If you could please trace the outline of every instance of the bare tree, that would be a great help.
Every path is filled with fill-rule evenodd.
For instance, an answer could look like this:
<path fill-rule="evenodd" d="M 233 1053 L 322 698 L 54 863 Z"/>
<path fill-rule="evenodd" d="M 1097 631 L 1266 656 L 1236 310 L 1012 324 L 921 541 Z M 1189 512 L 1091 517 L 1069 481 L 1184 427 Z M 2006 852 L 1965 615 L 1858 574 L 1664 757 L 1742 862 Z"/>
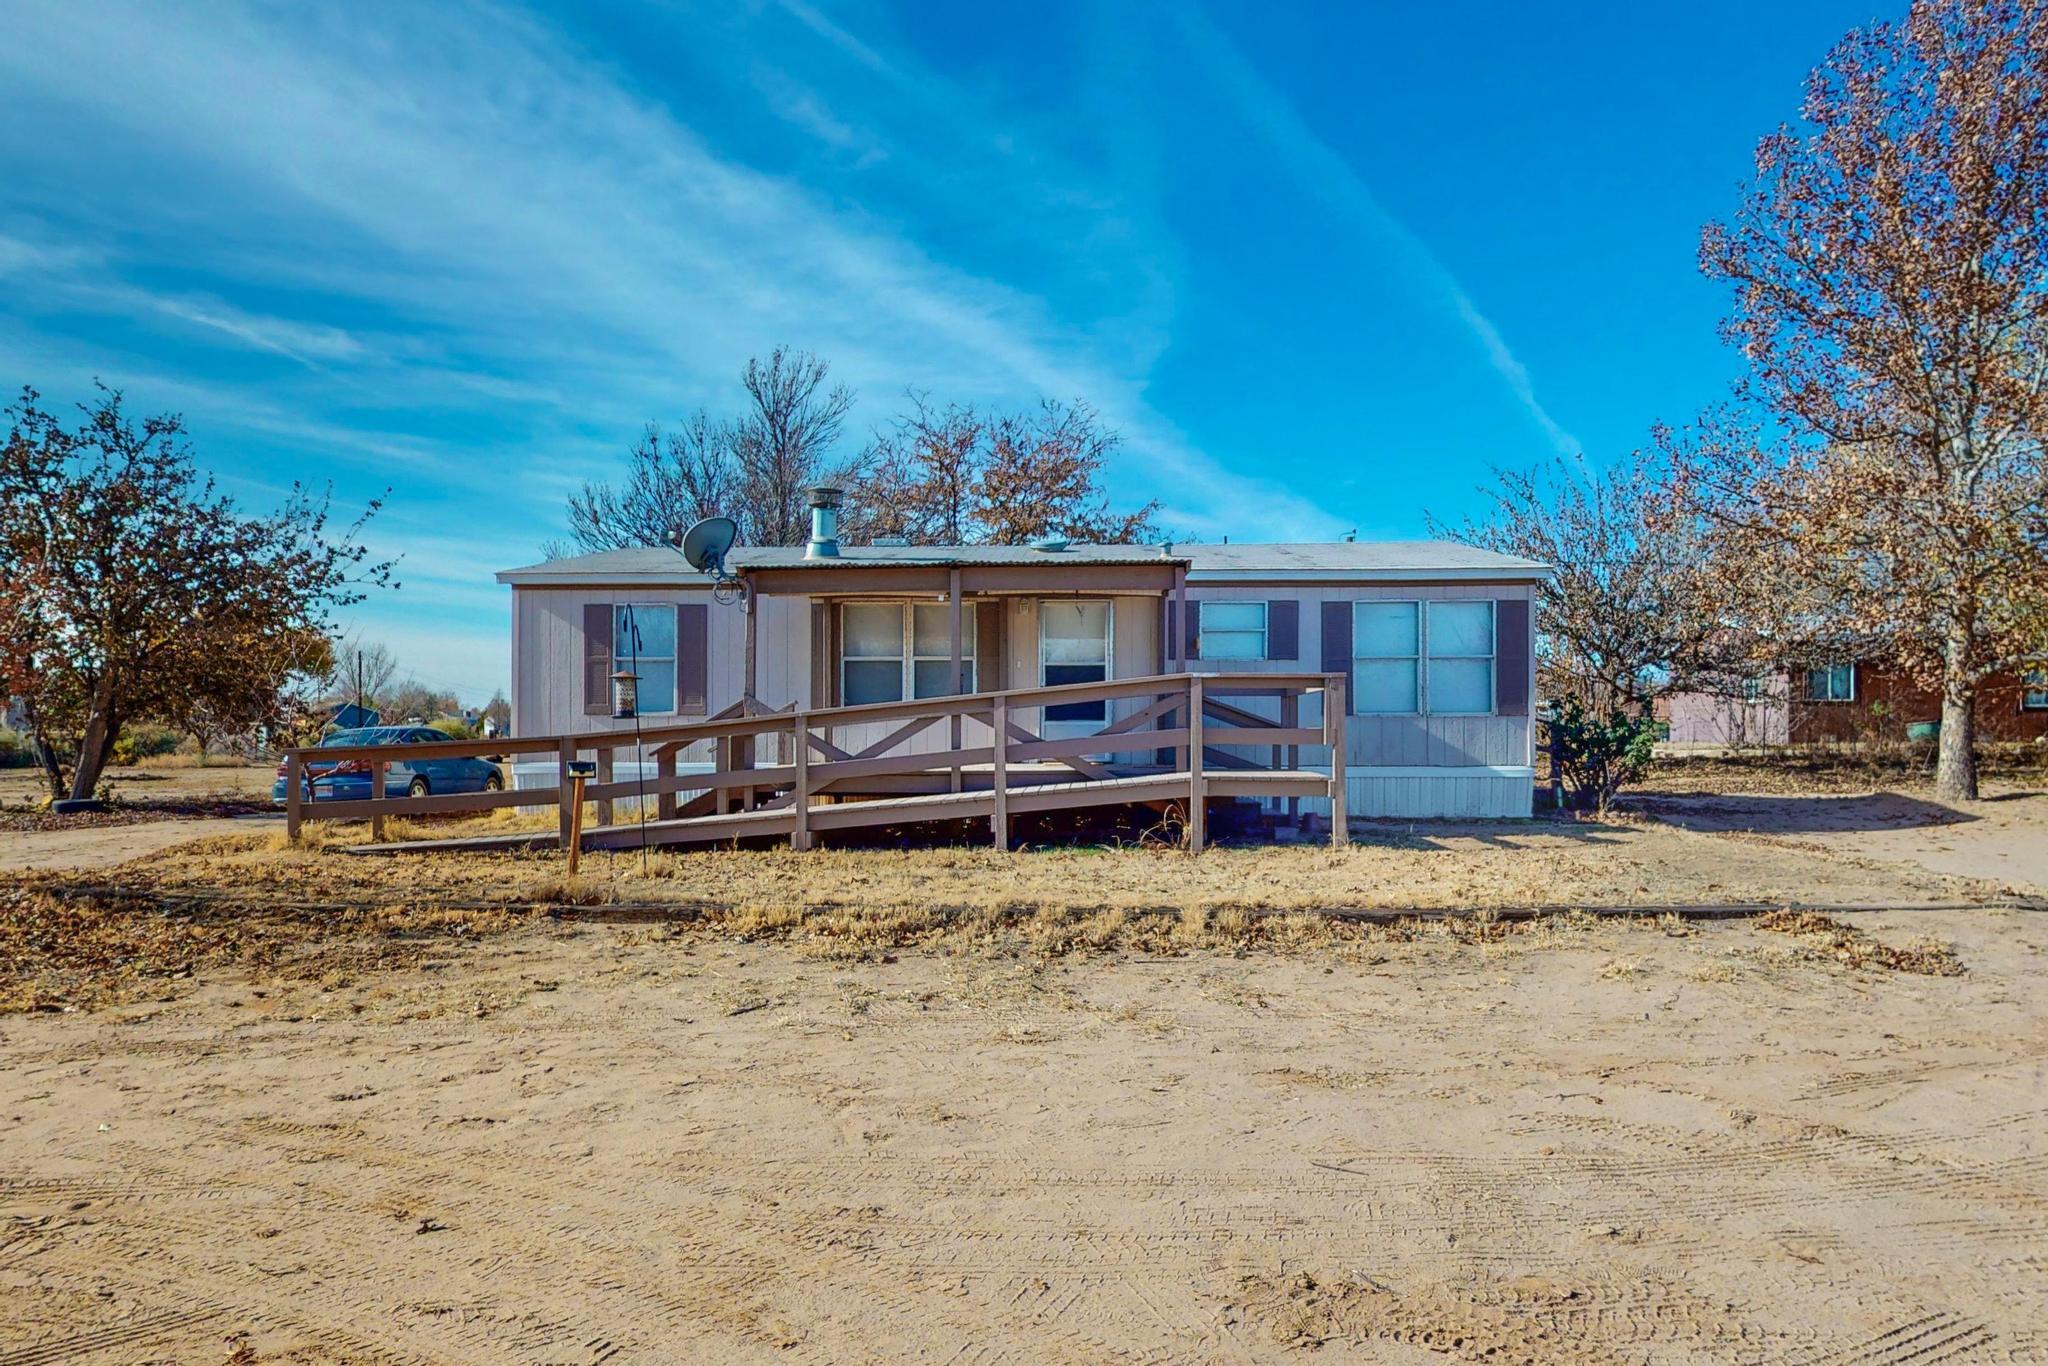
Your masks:
<path fill-rule="evenodd" d="M 925 392 L 911 391 L 905 396 L 910 409 L 879 434 L 858 465 L 844 528 L 853 537 L 900 536 L 919 544 L 964 544 L 974 538 L 979 479 L 985 459 L 986 424 L 972 408 L 954 404 L 937 411 Z"/>
<path fill-rule="evenodd" d="M 1536 588 L 1540 687 L 1548 698 L 1574 698 L 1602 713 L 1618 710 L 1645 715 L 1655 698 L 1670 690 L 1695 686 L 1714 672 L 1728 643 L 1721 622 L 1710 612 L 1700 568 L 1703 551 L 1697 522 L 1682 514 L 1666 467 L 1653 457 L 1639 456 L 1601 472 L 1564 459 L 1526 471 L 1497 471 L 1486 514 L 1454 526 L 1429 518 L 1432 535 L 1546 563 L 1554 572 Z"/>
<path fill-rule="evenodd" d="M 570 533 L 576 545 L 585 552 L 667 543 L 699 518 L 745 512 L 746 504 L 740 496 L 740 474 L 732 456 L 731 433 L 700 410 L 675 431 L 665 433 L 657 423 L 649 423 L 629 455 L 628 475 L 622 486 L 588 482 L 569 498 Z"/>
<path fill-rule="evenodd" d="M 751 405 L 738 420 L 722 424 L 701 410 L 672 433 L 650 423 L 630 453 L 627 475 L 621 486 L 589 481 L 568 500 L 571 545 L 551 543 L 543 548 L 549 557 L 667 543 L 701 516 L 724 515 L 736 520 L 743 542 L 759 545 L 796 545 L 809 537 L 804 489 L 848 475 L 826 463 L 854 399 L 844 386 L 825 387 L 829 366 L 807 353 L 777 346 L 765 362 L 750 358 L 741 377 Z"/>
<path fill-rule="evenodd" d="M 1916 0 L 1905 21 L 1852 31 L 1809 78 L 1800 126 L 1782 128 L 1759 144 L 1756 180 L 1731 223 L 1707 226 L 1700 251 L 1705 272 L 1734 286 L 1735 308 L 1724 329 L 1753 365 L 1743 390 L 1782 439 L 1701 442 L 1688 476 L 1701 508 L 1722 528 L 1724 563 L 1744 566 L 1754 594 L 1766 572 L 1789 581 L 1777 596 L 1834 619 L 1838 635 L 1889 639 L 1899 663 L 1942 695 L 1937 791 L 1950 799 L 1975 797 L 1974 708 L 1980 682 L 2043 647 L 2038 631 L 2048 593 L 2048 476 L 2041 443 L 2048 432 L 2048 9 L 2036 0 Z"/>
<path fill-rule="evenodd" d="M 753 406 L 732 429 L 731 444 L 746 513 L 753 524 L 741 526 L 753 544 L 798 545 L 809 538 L 809 518 L 803 491 L 827 478 L 826 455 L 839 438 L 854 398 L 844 385 L 824 389 L 829 366 L 810 354 L 777 346 L 766 362 L 750 358 L 741 377 Z"/>
<path fill-rule="evenodd" d="M 1155 537 L 1156 500 L 1128 513 L 1113 512 L 1099 482 L 1107 459 L 1120 440 L 1087 405 L 1046 401 L 1028 414 L 988 416 L 959 404 L 937 410 L 923 392 L 909 392 L 909 410 L 878 435 L 852 475 L 846 526 L 850 535 L 902 535 L 924 544 L 1024 544 L 1050 535 L 1097 543 L 1139 542 Z"/>

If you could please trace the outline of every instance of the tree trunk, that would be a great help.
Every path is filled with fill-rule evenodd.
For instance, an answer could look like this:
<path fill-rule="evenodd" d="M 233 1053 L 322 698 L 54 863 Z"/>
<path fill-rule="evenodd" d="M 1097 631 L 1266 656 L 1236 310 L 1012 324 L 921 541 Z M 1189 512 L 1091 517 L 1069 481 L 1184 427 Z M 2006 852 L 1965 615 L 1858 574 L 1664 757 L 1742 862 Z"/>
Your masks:
<path fill-rule="evenodd" d="M 61 764 L 56 751 L 38 727 L 32 733 L 32 744 L 46 780 L 52 800 L 62 800 L 66 795 L 66 786 Z"/>
<path fill-rule="evenodd" d="M 1975 682 L 1968 675 L 1958 652 L 1952 648 L 1945 669 L 1936 776 L 1936 794 L 1939 799 L 1953 801 L 1975 801 L 1979 795 L 1974 742 L 1974 720 Z"/>
<path fill-rule="evenodd" d="M 92 798 L 119 732 L 119 722 L 111 707 L 111 688 L 104 680 L 96 690 L 97 695 L 78 748 L 72 775 L 70 797 L 75 800 L 84 800 Z"/>

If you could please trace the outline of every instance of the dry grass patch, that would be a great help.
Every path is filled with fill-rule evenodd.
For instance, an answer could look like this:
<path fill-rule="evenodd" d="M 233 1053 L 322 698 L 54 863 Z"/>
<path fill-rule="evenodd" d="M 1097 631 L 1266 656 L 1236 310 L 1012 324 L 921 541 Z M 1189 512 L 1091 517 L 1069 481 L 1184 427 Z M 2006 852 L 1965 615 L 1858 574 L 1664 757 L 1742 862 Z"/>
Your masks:
<path fill-rule="evenodd" d="M 1966 970 L 1949 945 L 1924 939 L 1902 947 L 1886 946 L 1864 932 L 1823 914 L 1779 909 L 1756 918 L 1755 925 L 1762 930 L 1796 937 L 1804 954 L 1812 958 L 1836 962 L 1858 969 L 1872 968 L 1930 976 L 1961 976 Z"/>
<path fill-rule="evenodd" d="M 1378 962 L 1390 941 L 1497 955 L 1588 943 L 1601 920 L 1577 909 L 1526 916 L 1528 909 L 1735 900 L 1780 904 L 1815 885 L 1814 855 L 1759 851 L 1653 824 L 1551 823 L 1385 830 L 1350 847 L 1214 848 L 1198 858 L 1168 850 L 1079 848 L 1008 854 L 984 848 L 789 851 L 785 849 L 591 853 L 574 879 L 555 852 L 361 856 L 346 851 L 369 836 L 364 825 L 312 824 L 296 843 L 278 833 L 205 839 L 112 870 L 27 878 L 0 923 L 0 993 L 11 1010 L 134 998 L 213 964 L 242 963 L 291 972 L 334 973 L 401 958 L 406 943 L 492 936 L 536 912 L 641 920 L 662 928 L 654 938 L 772 940 L 825 960 L 878 961 L 906 951 L 1038 963 L 1073 954 L 1316 953 L 1335 961 Z M 1845 931 L 1846 937 L 1811 934 L 1813 953 L 1909 971 L 1946 971 L 1942 950 L 1887 950 Z M 1901 906 L 1947 889 L 1886 872 Z M 1673 935 L 1691 932 L 1669 916 L 1647 924 Z M 1466 913 L 1363 922 L 1440 908 Z"/>

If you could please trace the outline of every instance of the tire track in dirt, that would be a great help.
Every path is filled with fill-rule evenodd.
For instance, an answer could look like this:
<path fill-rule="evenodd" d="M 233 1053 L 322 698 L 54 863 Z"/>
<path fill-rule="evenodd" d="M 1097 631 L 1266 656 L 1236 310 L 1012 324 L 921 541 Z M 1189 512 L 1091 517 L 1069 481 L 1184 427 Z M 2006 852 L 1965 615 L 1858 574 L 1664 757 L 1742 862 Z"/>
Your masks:
<path fill-rule="evenodd" d="M 50 1366 L 79 1360 L 91 1354 L 119 1352 L 146 1347 L 179 1331 L 217 1320 L 219 1313 L 208 1307 L 182 1310 L 165 1310 L 139 1322 L 118 1326 L 73 1333 L 17 1349 L 0 1350 L 0 1366 Z"/>

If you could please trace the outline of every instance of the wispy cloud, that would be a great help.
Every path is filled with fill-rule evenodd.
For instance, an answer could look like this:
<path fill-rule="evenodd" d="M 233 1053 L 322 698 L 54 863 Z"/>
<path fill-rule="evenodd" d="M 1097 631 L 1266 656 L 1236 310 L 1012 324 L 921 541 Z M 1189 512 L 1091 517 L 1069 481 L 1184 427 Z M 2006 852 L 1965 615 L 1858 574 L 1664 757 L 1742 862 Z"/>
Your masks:
<path fill-rule="evenodd" d="M 189 297 L 145 296 L 142 302 L 164 314 L 202 328 L 213 330 L 253 347 L 278 354 L 309 366 L 320 360 L 351 360 L 365 353 L 362 343 L 346 331 L 328 326 L 250 314 L 220 300 Z"/>
<path fill-rule="evenodd" d="M 1350 163 L 1303 120 L 1296 108 L 1246 61 L 1222 32 L 1193 5 L 1174 10 L 1191 49 L 1203 61 L 1247 121 L 1260 132 L 1288 166 L 1302 190 L 1326 200 L 1377 241 L 1391 248 L 1404 262 L 1412 279 L 1420 281 L 1467 330 L 1492 368 L 1527 414 L 1562 454 L 1578 455 L 1583 446 L 1543 407 L 1526 367 L 1459 280 L 1424 241 L 1386 208 Z"/>
<path fill-rule="evenodd" d="M 1070 225 L 1094 225 L 1117 190 L 1033 143 L 938 74 L 800 3 L 787 6 L 798 42 L 771 72 L 739 63 L 770 112 L 845 155 L 845 174 L 915 178 L 931 151 L 904 142 L 913 126 L 993 150 L 985 173 L 972 157 L 929 206 L 828 191 L 759 170 L 703 132 L 686 93 L 644 88 L 546 21 L 489 3 L 399 11 L 222 4 L 175 11 L 133 0 L 82 7 L 31 0 L 12 9 L 0 80 L 29 121 L 66 129 L 104 154 L 80 173 L 78 216 L 49 201 L 30 206 L 50 233 L 0 238 L 0 268 L 15 278 L 50 265 L 44 237 L 83 239 L 65 258 L 75 310 L 90 289 L 134 319 L 154 317 L 286 363 L 237 380 L 177 349 L 111 378 L 249 433 L 262 452 L 319 451 L 341 460 L 365 491 L 383 479 L 451 494 L 490 476 L 477 560 L 520 561 L 554 524 L 562 486 L 613 471 L 592 453 L 623 447 L 643 420 L 725 400 L 739 360 L 782 340 L 813 348 L 869 399 L 871 421 L 909 384 L 980 403 L 1025 403 L 1041 394 L 1091 400 L 1126 437 L 1120 480 L 1133 494 L 1162 489 L 1178 531 L 1309 537 L 1338 529 L 1318 504 L 1211 458 L 1149 401 L 1147 365 L 1161 344 L 1149 263 L 1173 255 L 1170 241 L 1111 242 L 1117 259 L 1091 263 L 1103 280 L 1138 282 L 1092 311 L 982 261 L 930 250 L 910 226 L 916 212 L 978 211 L 1041 256 L 1047 273 L 1073 269 Z M 83 369 L 134 355 L 63 334 L 0 329 L 7 358 Z M 841 113 L 848 64 L 912 102 L 897 123 Z M 440 611 L 453 640 L 476 601 L 436 574 L 408 612 Z M 44 153 L 18 130 L 0 134 L 0 172 Z M 161 221 L 123 212 L 155 195 L 179 206 Z"/>

